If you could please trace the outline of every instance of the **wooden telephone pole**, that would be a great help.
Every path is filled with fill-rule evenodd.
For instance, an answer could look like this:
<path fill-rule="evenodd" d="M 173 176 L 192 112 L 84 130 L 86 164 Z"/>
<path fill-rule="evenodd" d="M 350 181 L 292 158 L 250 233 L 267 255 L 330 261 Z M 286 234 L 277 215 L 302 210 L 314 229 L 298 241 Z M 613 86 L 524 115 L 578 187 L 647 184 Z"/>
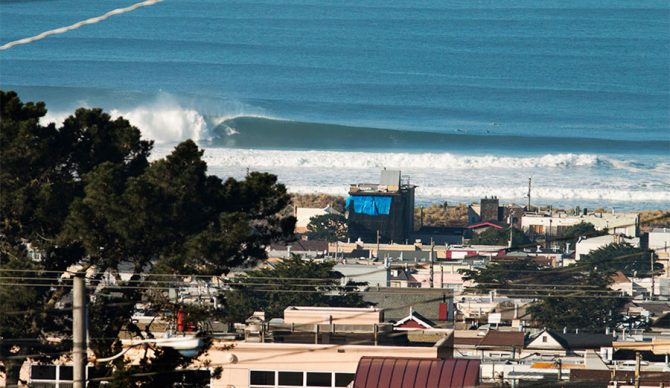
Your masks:
<path fill-rule="evenodd" d="M 85 388 L 86 384 L 86 366 L 87 362 L 86 343 L 86 313 L 87 307 L 86 303 L 85 272 L 77 272 L 73 279 L 73 311 L 72 315 L 73 341 L 72 357 L 73 363 L 73 388 Z"/>

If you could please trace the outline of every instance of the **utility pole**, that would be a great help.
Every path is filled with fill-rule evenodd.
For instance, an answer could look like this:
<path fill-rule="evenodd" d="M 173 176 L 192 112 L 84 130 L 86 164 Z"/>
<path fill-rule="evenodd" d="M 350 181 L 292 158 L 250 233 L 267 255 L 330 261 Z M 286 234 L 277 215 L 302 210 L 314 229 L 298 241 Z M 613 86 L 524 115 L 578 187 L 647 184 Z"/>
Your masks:
<path fill-rule="evenodd" d="M 635 380 L 634 384 L 635 388 L 639 388 L 640 386 L 640 352 L 636 350 L 635 357 L 635 372 L 634 376 Z"/>
<path fill-rule="evenodd" d="M 79 272 L 74 275 L 73 282 L 73 347 L 72 351 L 73 367 L 73 388 L 83 388 L 86 386 L 85 379 L 85 374 L 87 361 L 86 352 L 86 308 L 85 272 Z"/>
<path fill-rule="evenodd" d="M 377 229 L 376 236 L 376 246 L 377 244 L 376 251 L 376 257 L 379 258 L 380 242 L 380 233 L 379 229 Z"/>
<path fill-rule="evenodd" d="M 512 214 L 510 209 L 510 215 L 509 213 L 508 221 L 510 228 L 509 240 L 508 244 L 508 248 L 512 248 L 513 244 L 513 233 Z"/>
<path fill-rule="evenodd" d="M 444 268 L 441 262 L 440 267 L 440 288 L 444 288 Z"/>
<path fill-rule="evenodd" d="M 430 288 L 434 288 L 434 242 L 432 238 L 431 237 L 431 241 L 430 260 Z"/>
<path fill-rule="evenodd" d="M 651 268 L 650 266 L 651 276 L 651 284 L 650 301 L 654 300 L 655 287 L 655 283 L 654 262 L 654 255 L 655 253 L 652 249 L 650 252 L 650 258 L 651 264 L 650 262 Z"/>
<path fill-rule="evenodd" d="M 531 186 L 532 178 L 529 178 L 528 181 L 528 191 L 527 195 L 528 199 L 528 210 L 530 213 L 531 209 Z"/>

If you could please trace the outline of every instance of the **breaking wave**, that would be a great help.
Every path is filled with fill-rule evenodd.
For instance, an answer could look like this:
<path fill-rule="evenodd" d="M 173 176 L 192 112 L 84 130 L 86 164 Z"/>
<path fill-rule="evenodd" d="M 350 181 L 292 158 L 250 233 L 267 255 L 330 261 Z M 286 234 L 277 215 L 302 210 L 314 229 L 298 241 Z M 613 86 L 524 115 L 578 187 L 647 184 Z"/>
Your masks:
<path fill-rule="evenodd" d="M 215 121 L 209 120 L 201 114 L 197 110 L 181 106 L 175 99 L 168 95 L 161 95 L 152 102 L 129 109 L 119 108 L 114 108 L 107 110 L 113 119 L 120 116 L 128 120 L 134 126 L 141 130 L 143 138 L 154 140 L 157 144 L 174 143 L 189 139 L 201 142 L 209 139 L 209 128 L 220 124 L 225 118 Z M 59 125 L 73 112 L 53 112 L 49 111 L 43 120 L 43 123 L 53 122 Z M 81 102 L 80 106 L 91 107 L 87 102 Z"/>
<path fill-rule="evenodd" d="M 325 151 L 272 150 L 209 148 L 205 154 L 205 158 L 210 166 L 249 167 L 317 168 L 326 169 L 377 169 L 386 168 L 401 169 L 460 170 L 505 169 L 530 169 L 537 168 L 568 169 L 578 167 L 595 167 L 615 169 L 627 171 L 640 171 L 644 170 L 665 172 L 664 163 L 647 167 L 631 161 L 621 160 L 601 155 L 564 153 L 517 157 L 488 155 L 464 155 L 449 153 L 426 152 L 422 153 L 400 152 L 363 152 Z"/>

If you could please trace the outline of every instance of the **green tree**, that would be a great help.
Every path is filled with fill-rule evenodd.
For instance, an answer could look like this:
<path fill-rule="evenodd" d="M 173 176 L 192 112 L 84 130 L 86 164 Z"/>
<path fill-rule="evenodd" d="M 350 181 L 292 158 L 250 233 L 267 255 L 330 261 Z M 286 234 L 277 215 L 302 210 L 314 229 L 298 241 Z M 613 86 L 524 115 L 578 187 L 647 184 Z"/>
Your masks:
<path fill-rule="evenodd" d="M 341 285 L 342 274 L 333 270 L 335 262 L 320 262 L 303 259 L 293 254 L 289 259 L 279 263 L 272 268 L 263 268 L 250 271 L 238 279 L 232 290 L 226 293 L 225 298 L 227 317 L 230 322 L 242 322 L 255 311 L 264 311 L 267 319 L 283 316 L 284 309 L 289 306 L 316 306 L 357 307 L 367 305 L 356 291 L 362 283 L 348 283 L 345 287 Z M 309 281 L 299 281 L 295 279 L 314 279 Z"/>
<path fill-rule="evenodd" d="M 592 237 L 601 236 L 607 234 L 607 231 L 597 231 L 593 224 L 581 222 L 581 223 L 573 225 L 568 227 L 561 233 L 560 238 L 561 241 L 568 243 L 574 248 L 575 248 L 577 241 L 582 237 L 588 238 Z"/>
<path fill-rule="evenodd" d="M 58 239 L 71 204 L 84 193 L 83 177 L 98 163 L 113 161 L 125 167 L 126 173 L 131 174 L 146 165 L 151 143 L 140 140 L 139 131 L 123 119 L 112 121 L 99 110 L 79 109 L 75 115 L 67 119 L 64 127 L 58 128 L 53 124 L 42 125 L 40 121 L 47 112 L 44 103 L 23 103 L 15 92 L 0 92 L 0 267 L 7 276 L 0 286 L 1 311 L 12 311 L 12 314 L 0 314 L 0 337 L 25 340 L 18 341 L 0 340 L 0 358 L 7 359 L 5 363 L 8 384 L 17 384 L 19 368 L 27 354 L 44 354 L 48 356 L 68 346 L 70 322 L 63 310 L 54 309 L 54 305 L 69 289 L 58 285 L 58 272 L 84 257 L 84 250 L 76 244 Z M 45 340 L 50 334 L 62 334 L 66 339 L 60 346 Z M 28 257 L 29 251 L 41 253 L 42 260 L 37 262 Z M 54 286 L 22 286 L 34 281 L 41 283 Z M 86 144 L 100 145 L 86 152 Z M 19 294 L 22 298 L 10 297 Z"/>
<path fill-rule="evenodd" d="M 5 338 L 28 338 L 25 342 L 0 341 L 0 358 L 5 359 L 9 384 L 16 384 L 20 365 L 26 355 L 56 353 L 59 348 L 45 340 L 51 333 L 66 338 L 60 348 L 69 348 L 69 312 L 53 308 L 69 288 L 59 285 L 59 272 L 76 263 L 95 265 L 100 275 L 107 269 L 116 271 L 120 262 L 132 261 L 135 265 L 134 281 L 140 281 L 138 273 L 151 266 L 157 271 L 174 273 L 193 272 L 219 274 L 234 266 L 265 258 L 264 246 L 272 241 L 292 236 L 295 218 L 275 215 L 290 202 L 285 187 L 271 174 L 252 173 L 244 180 L 229 179 L 225 182 L 206 173 L 207 167 L 202 158 L 203 152 L 191 141 L 181 142 L 167 158 L 148 163 L 152 142 L 141 139 L 139 130 L 122 118 L 114 119 L 99 109 L 79 109 L 58 128 L 54 124 L 42 125 L 39 120 L 47 113 L 43 103 L 23 103 L 14 92 L 0 92 L 0 269 L 25 272 L 7 272 L 11 278 L 0 283 L 0 310 L 11 314 L 0 314 L 0 337 Z M 118 288 L 113 294 L 122 294 L 115 299 L 96 298 L 91 311 L 109 311 L 114 313 L 91 319 L 91 332 L 102 337 L 114 337 L 127 322 L 135 303 L 143 295 L 135 290 Z M 114 353 L 113 341 L 93 343 L 99 357 Z M 30 250 L 42 253 L 41 261 L 31 261 L 28 255 Z M 30 285 L 37 278 L 48 286 L 36 287 Z M 17 288 L 22 296 L 16 299 Z"/>
<path fill-rule="evenodd" d="M 307 227 L 307 236 L 311 239 L 320 239 L 330 241 L 344 241 L 347 237 L 347 229 L 346 218 L 340 214 L 325 214 L 312 217 Z"/>
<path fill-rule="evenodd" d="M 637 248 L 627 243 L 613 243 L 595 250 L 583 256 L 577 265 L 588 266 L 592 271 L 596 271 L 604 276 L 608 277 L 619 271 L 623 272 L 626 276 L 649 277 L 651 274 L 651 261 L 648 252 L 640 248 Z M 656 262 L 654 270 L 658 270 L 662 269 L 662 265 Z"/>
<path fill-rule="evenodd" d="M 507 246 L 510 238 L 510 227 L 499 229 L 491 228 L 479 234 L 476 234 L 470 241 L 471 244 L 476 245 L 502 245 Z M 528 238 L 520 229 L 513 228 L 512 235 L 512 247 L 526 246 L 530 244 L 530 240 Z"/>
<path fill-rule="evenodd" d="M 567 267 L 550 269 L 540 268 L 529 260 L 493 264 L 483 268 L 464 272 L 465 278 L 473 280 L 476 284 L 475 289 L 482 291 L 496 290 L 500 293 L 514 296 L 523 295 L 529 298 L 537 298 L 529 310 L 533 318 L 540 325 L 551 329 L 576 328 L 585 330 L 600 331 L 607 327 L 615 327 L 623 318 L 620 312 L 629 299 L 608 288 L 612 281 L 611 277 L 617 270 L 629 275 L 636 273 L 640 276 L 649 274 L 650 265 L 648 257 L 644 251 L 626 244 L 611 244 L 592 252 L 576 264 Z"/>

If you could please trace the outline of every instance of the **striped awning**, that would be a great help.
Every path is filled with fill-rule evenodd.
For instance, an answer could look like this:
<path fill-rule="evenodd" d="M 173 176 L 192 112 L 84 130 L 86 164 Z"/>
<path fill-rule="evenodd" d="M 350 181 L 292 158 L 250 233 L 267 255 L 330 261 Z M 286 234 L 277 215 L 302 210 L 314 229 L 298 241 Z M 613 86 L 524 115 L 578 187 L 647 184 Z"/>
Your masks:
<path fill-rule="evenodd" d="M 479 382 L 480 360 L 456 359 L 443 360 L 437 359 L 405 358 L 379 357 L 362 357 L 358 365 L 353 387 L 358 388 L 446 388 L 477 387 Z"/>

